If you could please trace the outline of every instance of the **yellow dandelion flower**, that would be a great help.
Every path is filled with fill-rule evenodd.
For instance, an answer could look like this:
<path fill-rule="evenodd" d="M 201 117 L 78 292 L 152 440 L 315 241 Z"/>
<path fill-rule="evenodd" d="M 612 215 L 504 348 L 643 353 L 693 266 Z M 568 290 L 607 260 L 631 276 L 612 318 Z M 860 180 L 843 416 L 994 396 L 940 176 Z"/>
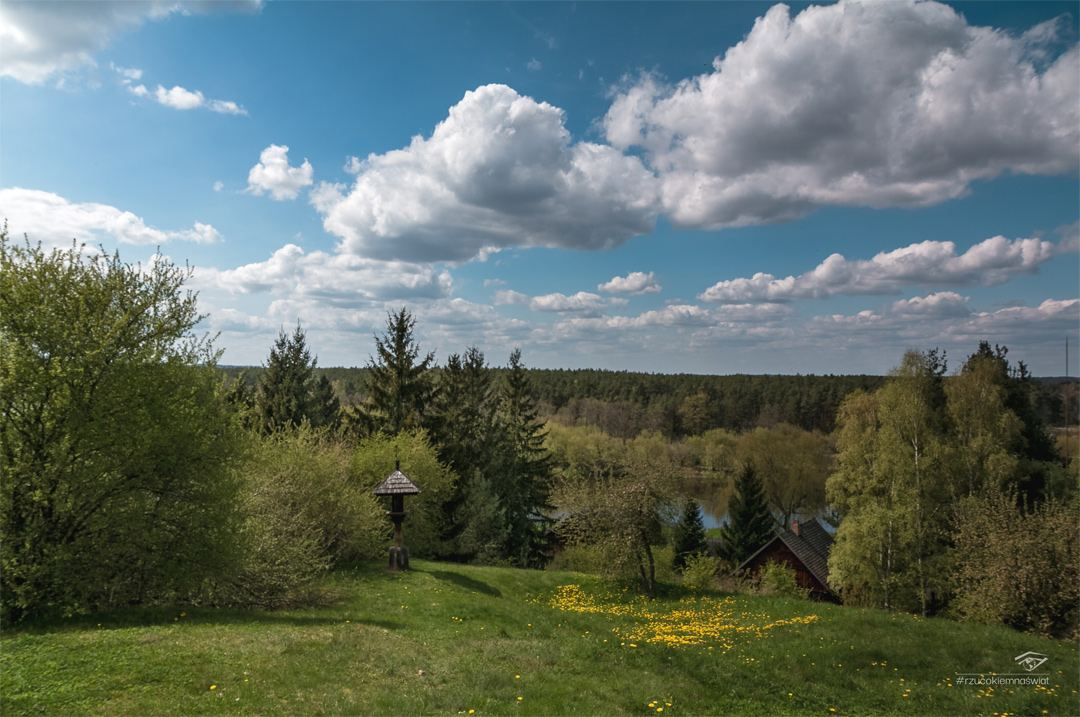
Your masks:
<path fill-rule="evenodd" d="M 216 685 L 211 685 L 209 689 L 211 690 L 215 690 L 216 689 Z"/>

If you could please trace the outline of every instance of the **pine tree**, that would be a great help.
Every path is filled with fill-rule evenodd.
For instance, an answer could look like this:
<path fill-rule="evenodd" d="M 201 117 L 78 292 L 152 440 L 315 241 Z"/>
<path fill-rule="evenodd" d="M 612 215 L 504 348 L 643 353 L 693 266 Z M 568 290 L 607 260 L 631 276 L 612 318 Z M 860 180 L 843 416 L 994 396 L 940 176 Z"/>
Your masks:
<path fill-rule="evenodd" d="M 722 531 L 724 558 L 736 566 L 760 548 L 774 536 L 774 522 L 765 502 L 763 487 L 752 466 L 747 464 L 741 470 L 735 481 L 736 494 L 732 496 L 729 506 L 729 522 Z"/>
<path fill-rule="evenodd" d="M 692 497 L 688 496 L 684 502 L 679 522 L 676 529 L 673 565 L 679 570 L 685 568 L 687 559 L 692 556 L 706 553 L 708 549 L 705 531 L 698 502 Z"/>
<path fill-rule="evenodd" d="M 366 424 L 374 431 L 383 431 L 393 436 L 405 430 L 428 427 L 436 391 L 431 368 L 434 361 L 434 353 L 429 353 L 419 362 L 420 349 L 413 336 L 416 320 L 403 306 L 400 311 L 388 313 L 385 333 L 375 339 L 377 358 L 371 358 L 369 365 L 371 372 L 367 388 L 368 398 L 362 410 Z"/>
<path fill-rule="evenodd" d="M 282 328 L 256 385 L 254 407 L 254 420 L 257 427 L 265 432 L 271 432 L 299 426 L 309 415 L 312 404 L 310 393 L 313 381 L 313 370 L 316 364 L 307 347 L 305 333 L 299 323 L 291 336 Z"/>

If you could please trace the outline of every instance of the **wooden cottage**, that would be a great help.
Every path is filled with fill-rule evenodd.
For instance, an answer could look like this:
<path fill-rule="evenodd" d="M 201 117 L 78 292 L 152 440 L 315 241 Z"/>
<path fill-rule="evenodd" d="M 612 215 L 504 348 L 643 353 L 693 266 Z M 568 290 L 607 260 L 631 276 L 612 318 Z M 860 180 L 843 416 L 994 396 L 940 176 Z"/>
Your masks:
<path fill-rule="evenodd" d="M 801 524 L 798 519 L 793 519 L 789 530 L 777 535 L 738 566 L 737 574 L 756 576 L 759 570 L 769 562 L 785 564 L 795 571 L 798 586 L 809 589 L 811 600 L 838 602 L 838 595 L 829 587 L 827 559 L 834 541 L 832 536 L 814 519 Z"/>

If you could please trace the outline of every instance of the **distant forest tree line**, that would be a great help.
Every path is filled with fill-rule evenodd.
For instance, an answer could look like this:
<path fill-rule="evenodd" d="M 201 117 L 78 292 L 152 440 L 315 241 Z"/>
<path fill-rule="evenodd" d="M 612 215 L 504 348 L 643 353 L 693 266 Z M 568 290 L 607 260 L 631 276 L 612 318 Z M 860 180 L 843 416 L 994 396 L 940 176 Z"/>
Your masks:
<path fill-rule="evenodd" d="M 644 431 L 657 431 L 667 436 L 700 435 L 713 428 L 736 432 L 782 424 L 830 434 L 836 427 L 837 410 L 845 397 L 856 389 L 871 392 L 883 386 L 887 377 L 868 375 L 672 375 L 586 369 L 523 369 L 530 383 L 540 417 L 566 425 L 595 425 L 614 438 L 632 438 Z M 1067 396 L 1069 425 L 1080 425 L 1080 382 L 1075 378 L 1026 376 L 1032 409 L 1045 426 L 1065 426 Z M 328 381 L 341 405 L 360 404 L 365 400 L 370 368 L 315 368 L 313 374 Z M 219 368 L 230 382 L 241 377 L 253 389 L 263 367 L 223 366 Z M 493 379 L 499 381 L 506 368 L 491 367 Z M 435 366 L 436 375 L 443 370 Z"/>

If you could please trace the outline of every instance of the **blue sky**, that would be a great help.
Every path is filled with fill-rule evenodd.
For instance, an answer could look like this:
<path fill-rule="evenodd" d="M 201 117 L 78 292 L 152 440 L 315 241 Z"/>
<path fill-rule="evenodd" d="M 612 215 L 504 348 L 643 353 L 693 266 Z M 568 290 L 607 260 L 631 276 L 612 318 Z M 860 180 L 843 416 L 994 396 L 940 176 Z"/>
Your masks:
<path fill-rule="evenodd" d="M 886 373 L 908 348 L 945 348 L 954 367 L 983 340 L 1003 344 L 1038 375 L 1062 375 L 1066 336 L 1072 345 L 1070 375 L 1078 375 L 1080 352 L 1080 53 L 1075 2 L 903 2 L 776 5 L 762 2 L 410 3 L 348 2 L 5 2 L 0 7 L 0 210 L 13 233 L 50 246 L 69 246 L 73 239 L 146 263 L 156 252 L 195 268 L 191 281 L 226 364 L 260 364 L 281 327 L 302 323 L 321 366 L 364 366 L 389 311 L 406 305 L 417 318 L 417 338 L 440 359 L 476 345 L 497 365 L 518 345 L 527 366 L 702 373 Z"/>

